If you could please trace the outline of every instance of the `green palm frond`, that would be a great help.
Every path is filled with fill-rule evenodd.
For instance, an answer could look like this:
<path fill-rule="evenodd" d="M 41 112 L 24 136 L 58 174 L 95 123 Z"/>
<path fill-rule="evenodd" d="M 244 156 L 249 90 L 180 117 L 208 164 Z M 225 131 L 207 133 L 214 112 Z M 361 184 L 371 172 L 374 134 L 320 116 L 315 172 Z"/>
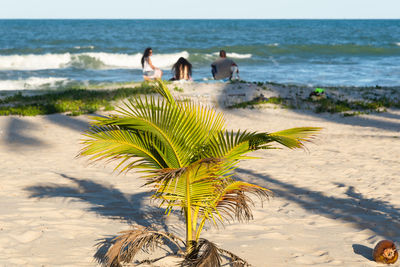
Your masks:
<path fill-rule="evenodd" d="M 155 87 L 155 90 L 166 100 L 170 103 L 174 105 L 176 104 L 176 102 L 166 85 L 161 81 L 163 80 L 157 79 L 156 82 L 158 86 Z"/>
<path fill-rule="evenodd" d="M 166 206 L 168 211 L 174 208 L 174 207 L 183 208 L 187 206 L 188 202 L 194 207 L 198 207 L 207 208 L 210 202 L 215 198 L 215 194 L 220 190 L 225 179 L 230 176 L 230 165 L 225 164 L 222 160 L 213 158 L 214 159 L 204 159 L 194 163 L 187 167 L 179 169 L 165 169 L 157 171 L 154 176 L 149 177 L 149 181 L 147 184 L 152 185 L 154 189 L 154 198 L 161 199 Z"/>
<path fill-rule="evenodd" d="M 236 160 L 243 159 L 242 155 L 243 155 L 250 151 L 249 142 L 255 133 L 243 131 L 242 133 L 240 130 L 236 132 L 230 131 L 220 132 L 218 135 L 211 138 L 208 148 L 206 152 L 206 156 L 211 157 L 218 157 L 232 160 Z"/>
<path fill-rule="evenodd" d="M 137 167 L 145 167 L 151 169 L 160 169 L 168 166 L 168 154 L 166 153 L 162 143 L 153 141 L 148 134 L 129 131 L 120 129 L 116 126 L 108 125 L 110 126 L 97 127 L 93 127 L 84 135 L 88 138 L 81 142 L 86 146 L 81 150 L 80 155 L 90 156 L 90 160 L 102 160 L 106 159 L 111 160 L 121 160 L 120 167 L 124 162 L 128 165 L 124 165 L 130 169 Z M 135 161 L 135 165 L 131 163 Z"/>
<path fill-rule="evenodd" d="M 274 141 L 279 143 L 287 147 L 292 149 L 297 148 L 303 148 L 305 142 L 310 142 L 315 136 L 322 128 L 318 127 L 296 127 L 298 128 L 293 128 L 277 132 L 271 133 L 270 133 L 268 137 L 272 139 L 267 141 L 269 142 L 273 142 Z"/>
<path fill-rule="evenodd" d="M 99 126 L 112 125 L 117 126 L 121 129 L 132 131 L 146 132 L 152 135 L 154 140 L 158 140 L 164 144 L 166 152 L 171 159 L 169 167 L 174 168 L 179 168 L 185 166 L 198 159 L 197 153 L 199 153 L 201 146 L 207 142 L 208 138 L 219 133 L 225 126 L 225 121 L 221 113 L 217 113 L 212 109 L 196 105 L 190 102 L 180 103 L 176 105 L 170 105 L 169 102 L 146 97 L 143 99 L 139 98 L 135 98 L 129 101 L 124 108 L 121 108 L 121 116 L 115 116 L 104 118 L 98 118 L 95 125 Z"/>
<path fill-rule="evenodd" d="M 304 143 L 310 141 L 321 128 L 315 127 L 301 127 L 297 128 L 293 128 L 282 131 L 271 133 L 263 133 L 240 131 L 235 132 L 231 131 L 220 132 L 217 136 L 212 137 L 206 150 L 204 151 L 203 156 L 208 157 L 218 157 L 233 160 L 238 160 L 248 158 L 245 154 L 252 151 L 262 149 L 271 149 L 275 148 L 269 143 L 277 142 L 291 149 L 304 147 Z"/>

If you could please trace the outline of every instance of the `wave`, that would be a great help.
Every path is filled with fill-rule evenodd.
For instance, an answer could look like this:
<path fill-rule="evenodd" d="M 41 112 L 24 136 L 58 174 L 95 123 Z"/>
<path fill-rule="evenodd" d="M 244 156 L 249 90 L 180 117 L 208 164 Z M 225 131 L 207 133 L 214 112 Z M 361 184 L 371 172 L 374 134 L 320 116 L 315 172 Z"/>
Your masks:
<path fill-rule="evenodd" d="M 66 78 L 61 78 L 51 77 L 47 78 L 35 77 L 31 77 L 27 79 L 13 80 L 0 80 L 0 90 L 10 90 L 43 89 L 51 89 L 60 87 L 65 85 L 70 81 Z"/>
<path fill-rule="evenodd" d="M 131 55 L 127 54 L 120 54 L 97 52 L 92 52 L 88 53 L 83 53 L 73 54 L 69 53 L 57 54 L 43 54 L 39 55 L 35 54 L 23 55 L 18 55 L 0 56 L 0 70 L 32 70 L 55 69 L 73 68 L 90 69 L 119 69 L 123 68 L 136 69 L 141 69 L 142 67 L 140 62 L 142 55 L 139 53 Z M 185 51 L 182 52 L 169 54 L 158 54 L 151 57 L 154 65 L 161 68 L 171 68 L 173 64 L 177 61 L 179 57 L 189 57 L 189 53 Z"/>
<path fill-rule="evenodd" d="M 92 45 L 88 46 L 74 46 L 74 49 L 80 50 L 81 49 L 91 49 L 92 50 L 96 47 Z"/>
<path fill-rule="evenodd" d="M 227 57 L 232 58 L 242 59 L 251 58 L 252 56 L 252 54 L 245 54 L 233 53 L 235 52 L 229 53 L 230 52 L 226 53 Z M 219 56 L 219 52 L 215 52 L 210 55 L 207 56 L 209 57 L 217 57 Z"/>
<path fill-rule="evenodd" d="M 227 57 L 241 59 L 251 58 L 252 56 L 252 54 L 245 54 L 231 53 L 227 53 Z"/>
<path fill-rule="evenodd" d="M 231 51 L 228 51 L 227 56 L 233 59 L 237 59 L 239 63 L 246 62 L 249 64 L 268 61 L 271 56 L 278 60 L 289 60 L 294 63 L 297 59 L 303 60 L 313 58 L 319 58 L 323 60 L 333 57 L 388 56 L 398 56 L 400 51 L 400 41 L 396 45 L 384 46 L 363 45 L 351 44 L 293 44 L 271 43 L 248 46 L 239 46 L 231 47 Z M 69 68 L 82 69 L 131 69 L 140 70 L 142 67 L 140 62 L 142 55 L 141 53 L 131 54 L 124 53 L 100 52 L 73 52 L 40 54 L 24 54 L 0 55 L 0 70 L 28 70 L 65 69 Z M 212 49 L 205 51 L 194 51 L 190 53 L 186 51 L 174 53 L 156 54 L 152 56 L 153 65 L 163 69 L 170 69 L 175 62 L 181 57 L 189 58 L 189 61 L 197 66 L 209 65 L 213 61 L 218 58 L 218 52 Z M 92 46 L 82 46 L 75 49 L 92 49 Z"/>

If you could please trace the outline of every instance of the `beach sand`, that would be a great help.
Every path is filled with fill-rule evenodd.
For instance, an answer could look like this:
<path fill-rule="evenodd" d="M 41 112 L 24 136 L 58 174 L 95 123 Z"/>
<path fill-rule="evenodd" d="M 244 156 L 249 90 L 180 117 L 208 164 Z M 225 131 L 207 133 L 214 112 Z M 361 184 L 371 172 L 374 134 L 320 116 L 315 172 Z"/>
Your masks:
<path fill-rule="evenodd" d="M 235 222 L 219 228 L 209 227 L 203 233 L 203 237 L 242 257 L 254 266 L 378 266 L 372 259 L 372 250 L 376 243 L 383 239 L 391 239 L 400 244 L 400 110 L 390 109 L 385 113 L 345 117 L 335 114 L 317 114 L 310 111 L 267 107 L 255 109 L 224 109 L 229 128 L 272 132 L 292 127 L 315 126 L 324 128 L 313 143 L 309 143 L 306 150 L 291 151 L 287 149 L 260 151 L 253 154 L 262 158 L 242 162 L 237 171 L 241 179 L 267 187 L 276 195 L 261 207 L 259 201 L 254 209 L 254 219 L 248 223 Z M 155 225 L 162 229 L 185 235 L 178 215 L 165 216 L 164 211 L 151 202 L 138 174 L 116 175 L 111 165 L 98 164 L 89 165 L 87 159 L 75 158 L 81 147 L 80 142 L 82 132 L 88 128 L 88 116 L 70 117 L 60 114 L 47 116 L 27 117 L 8 116 L 0 118 L 0 266 L 97 266 L 94 255 L 98 249 L 94 246 L 103 238 L 111 238 L 120 231 L 129 229 L 129 223 Z M 243 96 L 242 92 L 226 92 L 225 84 L 194 84 L 185 85 L 185 93 L 175 93 L 221 107 Z M 172 259 L 167 257 L 153 266 L 168 266 Z M 242 84 L 246 92 L 257 92 L 257 88 Z M 143 256 L 151 259 L 153 255 Z"/>

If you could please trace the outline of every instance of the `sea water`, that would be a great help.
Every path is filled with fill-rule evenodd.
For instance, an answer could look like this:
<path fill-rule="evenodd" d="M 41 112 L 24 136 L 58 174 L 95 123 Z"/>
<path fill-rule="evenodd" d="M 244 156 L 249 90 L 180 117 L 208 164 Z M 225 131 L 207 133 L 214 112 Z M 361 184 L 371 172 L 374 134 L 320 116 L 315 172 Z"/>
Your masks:
<path fill-rule="evenodd" d="M 238 63 L 242 80 L 310 85 L 359 86 L 400 86 L 400 20 L 0 20 L 0 90 L 55 88 L 64 86 L 71 83 L 92 84 L 108 82 L 142 81 L 142 74 L 140 60 L 145 47 L 153 47 L 152 63 L 163 70 L 165 79 L 172 78 L 171 67 L 181 57 L 187 58 L 193 64 L 193 80 L 208 83 L 211 79 L 210 65 L 218 56 L 219 49 L 225 49 L 228 56 Z"/>

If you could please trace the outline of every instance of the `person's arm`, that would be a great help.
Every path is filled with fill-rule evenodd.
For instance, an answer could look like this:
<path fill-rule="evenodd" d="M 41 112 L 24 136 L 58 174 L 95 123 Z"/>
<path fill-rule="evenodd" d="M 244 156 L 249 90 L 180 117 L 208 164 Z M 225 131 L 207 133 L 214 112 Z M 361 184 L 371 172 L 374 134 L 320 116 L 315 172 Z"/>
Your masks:
<path fill-rule="evenodd" d="M 149 56 L 148 60 L 149 66 L 154 70 L 159 69 L 153 65 Z"/>
<path fill-rule="evenodd" d="M 211 66 L 211 72 L 214 79 L 215 79 L 215 76 L 217 72 L 216 64 L 215 66 L 214 62 Z"/>

